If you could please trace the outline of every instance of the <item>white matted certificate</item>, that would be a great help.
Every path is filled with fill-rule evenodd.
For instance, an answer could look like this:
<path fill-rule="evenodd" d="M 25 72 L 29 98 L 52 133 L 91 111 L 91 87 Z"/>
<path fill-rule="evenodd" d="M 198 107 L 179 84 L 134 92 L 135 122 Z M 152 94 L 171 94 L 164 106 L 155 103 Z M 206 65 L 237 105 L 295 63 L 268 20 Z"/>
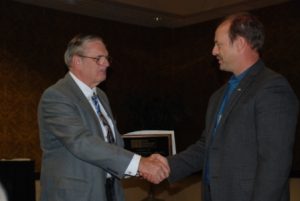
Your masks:
<path fill-rule="evenodd" d="M 143 130 L 139 131 L 136 131 L 124 134 L 123 136 L 125 149 L 127 149 L 143 156 L 148 156 L 154 153 L 158 153 L 164 156 L 170 156 L 176 154 L 176 148 L 174 131 L 172 130 Z"/>

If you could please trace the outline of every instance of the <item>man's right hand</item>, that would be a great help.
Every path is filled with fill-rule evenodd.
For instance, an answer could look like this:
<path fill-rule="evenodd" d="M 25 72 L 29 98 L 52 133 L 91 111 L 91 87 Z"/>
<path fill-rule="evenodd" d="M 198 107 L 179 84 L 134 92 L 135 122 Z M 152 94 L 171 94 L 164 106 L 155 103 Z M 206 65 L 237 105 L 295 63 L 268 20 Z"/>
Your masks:
<path fill-rule="evenodd" d="M 152 183 L 157 184 L 169 176 L 170 172 L 170 168 L 169 166 L 166 158 L 159 154 L 152 154 L 151 156 L 147 157 L 141 157 L 141 158 L 138 170 L 140 175 L 141 176 L 145 179 Z"/>

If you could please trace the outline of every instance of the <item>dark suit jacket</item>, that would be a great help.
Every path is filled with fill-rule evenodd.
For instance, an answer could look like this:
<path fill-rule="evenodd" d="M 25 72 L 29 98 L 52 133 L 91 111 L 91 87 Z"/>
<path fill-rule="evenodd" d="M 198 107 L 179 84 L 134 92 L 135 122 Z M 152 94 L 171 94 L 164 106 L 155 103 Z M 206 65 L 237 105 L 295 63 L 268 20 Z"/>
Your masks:
<path fill-rule="evenodd" d="M 171 175 L 169 179 L 172 182 L 180 179 L 190 174 L 203 169 L 205 166 L 207 156 L 209 155 L 209 170 L 211 177 L 211 195 L 213 201 L 289 201 L 289 185 L 288 180 L 290 172 L 294 139 L 298 110 L 298 100 L 287 81 L 280 75 L 265 67 L 262 61 L 258 61 L 249 71 L 247 75 L 242 79 L 239 85 L 230 98 L 229 103 L 225 109 L 223 117 L 217 130 L 215 139 L 211 143 L 211 135 L 216 115 L 224 93 L 226 86 L 224 86 L 214 93 L 210 99 L 207 111 L 205 126 L 201 139 L 176 156 L 169 158 L 169 163 L 171 167 Z"/>
<path fill-rule="evenodd" d="M 134 154 L 123 149 L 123 141 L 118 131 L 106 96 L 103 91 L 97 88 L 97 93 L 106 111 L 114 123 L 114 129 L 116 133 L 116 146 L 105 142 L 98 118 L 89 102 L 69 74 L 68 74 L 62 79 L 52 86 L 45 90 L 41 98 L 38 110 L 38 115 L 40 134 L 41 146 L 43 153 L 41 175 L 41 201 L 106 201 L 105 186 L 106 176 L 108 172 L 118 178 L 122 178 L 124 173 Z M 124 200 L 123 192 L 118 179 L 115 186 L 118 201 Z"/>

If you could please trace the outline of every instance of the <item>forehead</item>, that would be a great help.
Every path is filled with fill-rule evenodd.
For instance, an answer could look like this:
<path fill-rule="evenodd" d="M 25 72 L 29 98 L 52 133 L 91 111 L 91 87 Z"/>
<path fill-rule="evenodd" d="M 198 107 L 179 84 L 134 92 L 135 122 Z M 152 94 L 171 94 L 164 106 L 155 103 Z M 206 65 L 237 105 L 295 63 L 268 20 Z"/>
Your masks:
<path fill-rule="evenodd" d="M 89 52 L 93 52 L 101 54 L 107 54 L 107 50 L 105 44 L 100 40 L 90 40 L 92 41 L 88 41 L 83 44 L 83 47 L 84 51 Z"/>
<path fill-rule="evenodd" d="M 228 39 L 229 38 L 228 31 L 229 33 L 230 23 L 229 21 L 226 21 L 222 23 L 217 27 L 215 34 L 215 40 L 226 39 L 226 38 Z"/>

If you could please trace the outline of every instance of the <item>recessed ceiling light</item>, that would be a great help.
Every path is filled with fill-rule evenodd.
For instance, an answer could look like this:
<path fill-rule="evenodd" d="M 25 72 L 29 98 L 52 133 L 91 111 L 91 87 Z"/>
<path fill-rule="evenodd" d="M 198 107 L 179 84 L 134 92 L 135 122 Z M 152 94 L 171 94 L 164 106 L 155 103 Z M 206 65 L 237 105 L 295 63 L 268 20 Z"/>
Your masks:
<path fill-rule="evenodd" d="M 163 19 L 159 16 L 155 16 L 157 17 L 154 17 L 154 20 L 157 22 L 159 22 Z"/>

